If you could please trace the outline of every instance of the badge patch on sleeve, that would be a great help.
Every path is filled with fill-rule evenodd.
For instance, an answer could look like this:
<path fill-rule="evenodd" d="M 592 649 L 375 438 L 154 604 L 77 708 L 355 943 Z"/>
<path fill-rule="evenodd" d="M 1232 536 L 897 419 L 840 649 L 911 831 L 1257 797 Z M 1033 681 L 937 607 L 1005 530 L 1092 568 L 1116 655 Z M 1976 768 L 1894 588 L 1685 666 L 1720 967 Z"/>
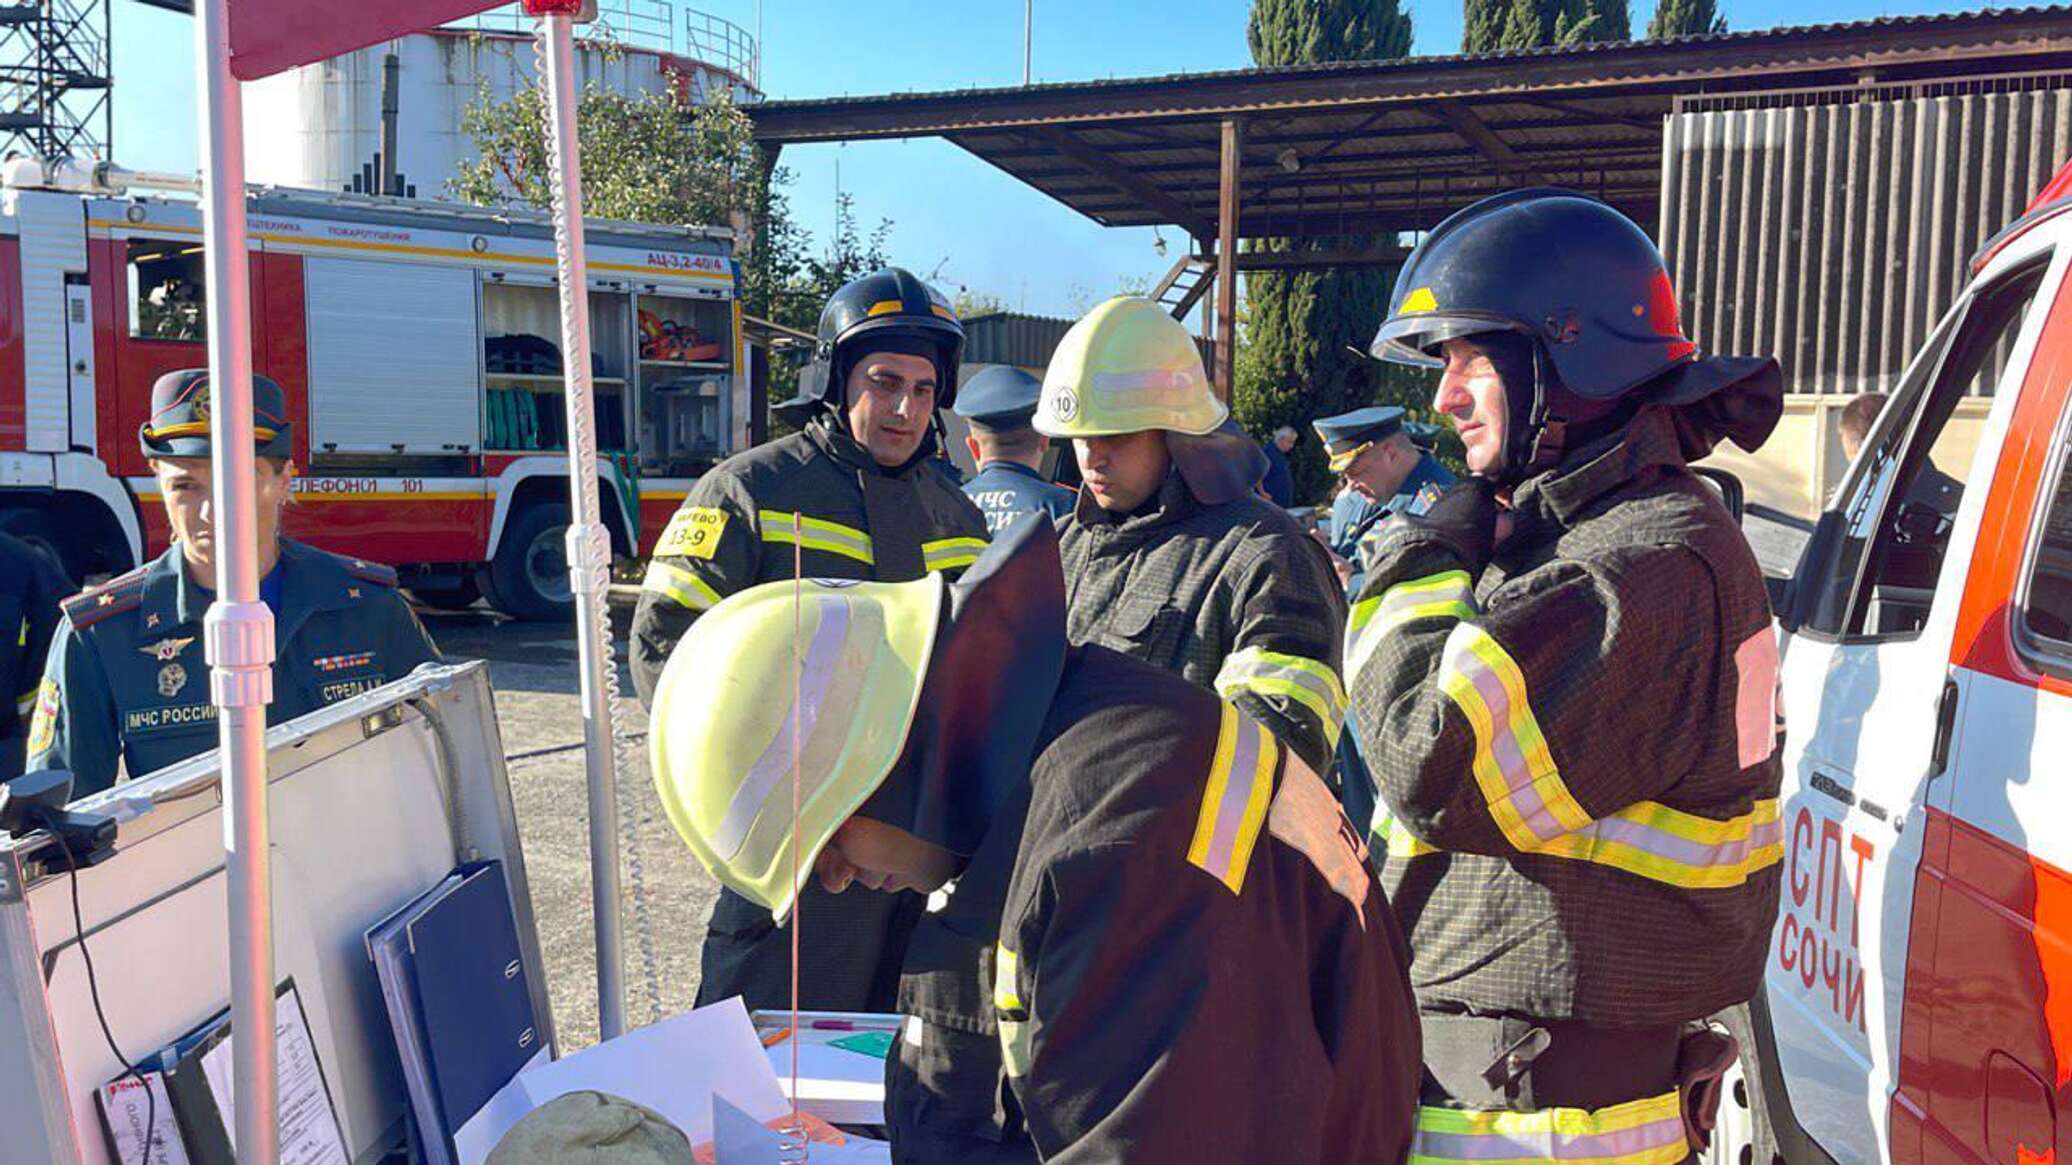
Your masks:
<path fill-rule="evenodd" d="M 54 742 L 57 720 L 61 705 L 60 689 L 55 681 L 46 678 L 41 682 L 32 719 L 30 732 L 27 744 L 27 755 L 32 759 L 49 750 Z"/>
<path fill-rule="evenodd" d="M 675 556 L 712 559 L 730 516 L 725 511 L 710 507 L 689 507 L 680 510 L 674 515 L 658 540 L 654 552 L 655 556 Z"/>

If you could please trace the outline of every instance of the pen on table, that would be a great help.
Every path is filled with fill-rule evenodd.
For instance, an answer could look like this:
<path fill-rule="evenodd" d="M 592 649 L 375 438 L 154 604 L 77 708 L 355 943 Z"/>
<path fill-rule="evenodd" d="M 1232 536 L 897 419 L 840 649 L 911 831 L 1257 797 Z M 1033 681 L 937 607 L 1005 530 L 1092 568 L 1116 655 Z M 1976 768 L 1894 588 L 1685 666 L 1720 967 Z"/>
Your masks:
<path fill-rule="evenodd" d="M 761 1045 L 767 1048 L 776 1046 L 788 1038 L 792 1033 L 792 1029 L 787 1026 L 761 1037 Z"/>
<path fill-rule="evenodd" d="M 838 1019 L 816 1019 L 804 1025 L 813 1030 L 824 1030 L 858 1032 L 897 1032 L 901 1026 L 897 1023 L 886 1024 L 880 1023 L 860 1023 L 855 1021 Z"/>

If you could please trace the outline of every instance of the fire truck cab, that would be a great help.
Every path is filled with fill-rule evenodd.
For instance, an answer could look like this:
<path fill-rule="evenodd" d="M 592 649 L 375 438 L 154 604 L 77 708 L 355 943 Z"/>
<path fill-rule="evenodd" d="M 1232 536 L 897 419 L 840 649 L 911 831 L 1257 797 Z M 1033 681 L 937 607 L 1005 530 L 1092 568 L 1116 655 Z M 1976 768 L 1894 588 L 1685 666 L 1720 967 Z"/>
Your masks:
<path fill-rule="evenodd" d="M 1980 252 L 1969 283 L 1899 382 L 1818 524 L 1780 606 L 1782 703 L 1786 720 L 1782 900 L 1762 992 L 1745 1018 L 1743 1072 L 1712 1159 L 1749 1162 L 2051 1162 L 2072 1148 L 2072 821 L 2072 632 L 2072 165 L 2066 167 L 2023 216 Z M 1990 400 L 1982 429 L 1948 425 L 1962 402 Z"/>
<path fill-rule="evenodd" d="M 563 378 L 551 225 L 543 215 L 392 198 L 264 188 L 249 196 L 253 369 L 282 385 L 295 429 L 296 484 L 287 532 L 325 549 L 395 565 L 415 598 L 438 605 L 464 605 L 483 593 L 512 616 L 547 619 L 571 609 L 561 533 L 568 523 Z M 167 535 L 154 477 L 136 441 L 154 379 L 167 370 L 207 364 L 201 221 L 192 201 L 117 195 L 39 177 L 60 169 L 12 166 L 0 198 L 0 526 L 51 547 L 74 576 L 126 570 L 164 549 Z M 703 227 L 659 227 L 592 220 L 587 229 L 600 500 L 616 553 L 630 557 L 648 548 L 700 471 L 749 443 L 750 411 L 731 232 Z"/>

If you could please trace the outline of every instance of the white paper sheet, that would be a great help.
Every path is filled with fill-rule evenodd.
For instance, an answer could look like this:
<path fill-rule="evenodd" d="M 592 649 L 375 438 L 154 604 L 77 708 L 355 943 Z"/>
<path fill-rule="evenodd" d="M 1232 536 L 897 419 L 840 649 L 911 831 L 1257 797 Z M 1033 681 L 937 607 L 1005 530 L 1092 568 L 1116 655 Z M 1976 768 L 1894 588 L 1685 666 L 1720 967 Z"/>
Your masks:
<path fill-rule="evenodd" d="M 521 1073 L 515 1083 L 523 1086 L 528 1110 L 569 1092 L 595 1090 L 631 1100 L 653 1109 L 681 1130 L 694 1145 L 713 1140 L 711 1096 L 719 1095 L 756 1120 L 765 1122 L 789 1111 L 789 1106 L 771 1071 L 738 996 L 637 1030 L 559 1060 Z"/>
<path fill-rule="evenodd" d="M 799 1107 L 832 1124 L 884 1125 L 885 1059 L 829 1045 L 830 1041 L 857 1033 L 809 1029 L 800 1041 L 798 1059 Z M 791 1042 L 790 1037 L 765 1049 L 766 1057 L 787 1100 L 791 1090 Z"/>
<path fill-rule="evenodd" d="M 277 994 L 275 1010 L 277 1052 L 279 1165 L 351 1165 L 337 1120 L 322 1078 L 313 1043 L 294 987 Z M 202 1067 L 225 1128 L 235 1148 L 236 1131 L 232 1032 L 202 1056 Z"/>
<path fill-rule="evenodd" d="M 188 1165 L 189 1161 L 179 1134 L 176 1120 L 160 1072 L 148 1071 L 143 1074 L 144 1083 L 127 1075 L 101 1087 L 101 1099 L 114 1149 L 113 1160 L 127 1165 L 144 1160 L 143 1132 L 150 1101 L 146 1096 L 155 1097 L 155 1110 L 148 1113 L 154 1133 L 149 1165 Z"/>

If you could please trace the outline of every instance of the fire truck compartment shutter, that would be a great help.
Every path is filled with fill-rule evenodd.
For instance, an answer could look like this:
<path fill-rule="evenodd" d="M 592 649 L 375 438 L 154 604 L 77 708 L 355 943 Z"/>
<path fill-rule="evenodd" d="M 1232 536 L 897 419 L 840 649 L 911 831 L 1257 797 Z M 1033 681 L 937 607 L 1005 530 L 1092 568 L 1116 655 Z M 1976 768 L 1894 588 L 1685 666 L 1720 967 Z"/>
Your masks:
<path fill-rule="evenodd" d="M 313 452 L 437 454 L 481 449 L 480 344 L 474 272 L 465 268 L 315 257 L 305 260 L 309 352 L 310 446 Z"/>

